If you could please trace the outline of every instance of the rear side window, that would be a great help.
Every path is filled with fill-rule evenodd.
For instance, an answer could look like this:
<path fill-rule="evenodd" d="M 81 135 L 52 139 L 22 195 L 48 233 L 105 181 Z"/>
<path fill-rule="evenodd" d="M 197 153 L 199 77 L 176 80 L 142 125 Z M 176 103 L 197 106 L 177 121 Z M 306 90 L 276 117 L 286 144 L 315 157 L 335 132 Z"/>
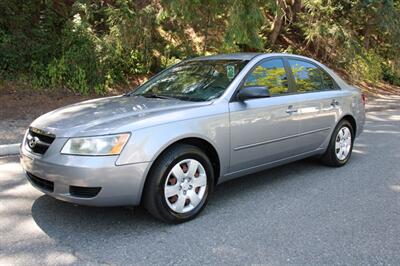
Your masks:
<path fill-rule="evenodd" d="M 337 90 L 338 88 L 338 87 L 329 74 L 322 70 L 321 69 L 321 73 L 323 81 L 324 86 L 324 90 Z"/>
<path fill-rule="evenodd" d="M 288 93 L 289 91 L 287 79 L 287 75 L 285 69 L 282 59 L 271 59 L 262 62 L 255 67 L 247 77 L 244 83 L 244 87 L 255 86 L 264 86 L 268 88 L 271 96 L 276 96 Z"/>
<path fill-rule="evenodd" d="M 289 59 L 288 61 L 292 71 L 295 80 L 296 86 L 296 92 L 311 92 L 324 90 L 320 69 L 316 66 L 310 63 L 300 60 L 295 60 Z"/>

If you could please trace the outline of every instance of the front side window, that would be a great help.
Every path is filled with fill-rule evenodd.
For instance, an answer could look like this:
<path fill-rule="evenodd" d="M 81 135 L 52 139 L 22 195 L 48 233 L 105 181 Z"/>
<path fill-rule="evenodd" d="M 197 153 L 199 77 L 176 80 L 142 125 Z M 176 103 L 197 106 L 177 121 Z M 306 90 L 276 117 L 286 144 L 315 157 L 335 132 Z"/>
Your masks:
<path fill-rule="evenodd" d="M 291 68 L 295 80 L 296 86 L 296 92 L 311 92 L 323 90 L 323 85 L 320 71 L 318 67 L 310 63 L 300 60 L 295 60 L 289 59 L 289 64 Z"/>
<path fill-rule="evenodd" d="M 245 87 L 254 86 L 265 86 L 269 91 L 271 96 L 275 96 L 285 94 L 289 92 L 287 77 L 284 65 L 282 59 L 272 59 L 260 63 L 260 64 L 255 67 L 245 80 L 244 85 Z"/>
<path fill-rule="evenodd" d="M 147 82 L 134 91 L 133 95 L 148 97 L 172 98 L 191 101 L 208 101 L 220 97 L 224 92 L 236 76 L 248 62 L 244 60 L 201 60 L 197 61 L 190 61 L 179 64 L 163 72 Z"/>

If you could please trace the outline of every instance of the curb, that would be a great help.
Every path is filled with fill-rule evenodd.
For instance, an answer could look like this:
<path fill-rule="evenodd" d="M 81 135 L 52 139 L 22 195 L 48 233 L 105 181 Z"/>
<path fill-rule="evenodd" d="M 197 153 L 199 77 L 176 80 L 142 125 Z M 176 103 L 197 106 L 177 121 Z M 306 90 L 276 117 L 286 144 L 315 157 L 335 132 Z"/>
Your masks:
<path fill-rule="evenodd" d="M 0 156 L 15 155 L 19 154 L 20 146 L 20 144 L 18 143 L 14 144 L 10 144 L 0 145 Z"/>

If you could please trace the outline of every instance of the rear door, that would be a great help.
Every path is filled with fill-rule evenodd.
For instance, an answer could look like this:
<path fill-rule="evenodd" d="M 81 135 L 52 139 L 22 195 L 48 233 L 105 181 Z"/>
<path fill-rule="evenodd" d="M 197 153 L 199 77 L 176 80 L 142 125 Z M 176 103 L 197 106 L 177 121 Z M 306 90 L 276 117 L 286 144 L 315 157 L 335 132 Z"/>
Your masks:
<path fill-rule="evenodd" d="M 298 107 L 299 131 L 300 151 L 304 153 L 315 150 L 321 146 L 335 125 L 341 103 L 341 99 L 337 97 L 337 86 L 327 73 L 323 72 L 321 68 L 309 61 L 301 59 L 295 59 L 289 58 L 287 59 L 295 84 L 295 90 L 297 94 L 302 96 L 302 100 Z"/>
<path fill-rule="evenodd" d="M 262 165 L 298 154 L 297 146 L 299 142 L 297 138 L 299 127 L 299 122 L 296 111 L 299 105 L 299 100 L 297 96 L 293 94 L 288 82 L 287 68 L 284 63 L 283 58 L 278 58 L 266 59 L 256 65 L 250 72 L 242 83 L 242 87 L 261 86 L 268 87 L 272 97 L 254 99 L 250 99 L 243 102 L 234 99 L 229 103 L 230 115 L 231 137 L 231 150 L 230 173 Z"/>

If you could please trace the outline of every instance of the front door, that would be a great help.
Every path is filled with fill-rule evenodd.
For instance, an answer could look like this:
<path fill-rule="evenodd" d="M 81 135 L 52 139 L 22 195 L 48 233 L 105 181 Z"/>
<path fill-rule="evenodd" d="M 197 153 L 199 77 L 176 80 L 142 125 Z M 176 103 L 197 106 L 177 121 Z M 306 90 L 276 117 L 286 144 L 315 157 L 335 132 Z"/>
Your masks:
<path fill-rule="evenodd" d="M 231 101 L 229 105 L 230 113 L 231 141 L 231 151 L 230 172 L 234 173 L 238 171 L 260 166 L 298 154 L 296 139 L 299 128 L 299 124 L 296 111 L 300 103 L 299 96 L 291 94 L 289 87 L 287 75 L 283 60 L 280 57 L 263 61 L 256 66 L 245 79 L 242 86 L 264 86 L 269 89 L 271 96 L 267 98 L 251 99 L 244 101 Z"/>

